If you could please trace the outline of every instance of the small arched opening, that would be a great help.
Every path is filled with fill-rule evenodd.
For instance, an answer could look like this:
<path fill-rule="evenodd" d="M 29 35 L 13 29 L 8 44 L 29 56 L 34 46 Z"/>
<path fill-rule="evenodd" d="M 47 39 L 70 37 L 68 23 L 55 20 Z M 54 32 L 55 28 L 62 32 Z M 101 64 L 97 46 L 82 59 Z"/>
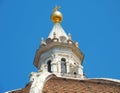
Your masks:
<path fill-rule="evenodd" d="M 47 66 L 48 70 L 48 72 L 52 73 L 50 72 L 52 72 L 51 69 L 51 61 L 50 59 L 47 63 L 48 68 Z"/>
<path fill-rule="evenodd" d="M 67 73 L 66 63 L 66 59 L 64 58 L 62 58 L 61 61 L 61 73 Z"/>

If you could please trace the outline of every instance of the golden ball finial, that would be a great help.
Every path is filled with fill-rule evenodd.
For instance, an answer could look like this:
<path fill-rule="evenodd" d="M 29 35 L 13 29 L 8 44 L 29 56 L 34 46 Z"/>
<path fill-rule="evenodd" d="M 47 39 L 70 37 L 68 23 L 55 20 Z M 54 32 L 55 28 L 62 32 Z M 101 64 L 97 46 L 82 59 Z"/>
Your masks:
<path fill-rule="evenodd" d="M 52 16 L 51 14 L 51 19 L 54 23 L 58 23 L 62 22 L 63 17 L 61 12 L 59 11 L 58 11 L 60 7 L 58 6 L 56 6 L 53 11 Z"/>

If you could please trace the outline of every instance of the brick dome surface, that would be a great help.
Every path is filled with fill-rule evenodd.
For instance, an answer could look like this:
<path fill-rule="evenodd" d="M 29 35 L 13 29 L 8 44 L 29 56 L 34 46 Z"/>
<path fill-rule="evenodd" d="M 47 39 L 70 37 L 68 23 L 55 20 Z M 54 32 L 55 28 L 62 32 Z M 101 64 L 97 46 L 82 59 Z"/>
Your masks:
<path fill-rule="evenodd" d="M 120 82 L 110 81 L 112 80 L 98 79 L 92 79 L 80 80 L 70 79 L 64 78 L 60 78 L 58 77 L 54 76 L 52 77 L 45 82 L 44 85 L 42 92 L 43 93 L 120 93 Z M 8 92 L 11 93 L 29 93 L 30 87 L 31 87 L 31 83 L 30 83 L 24 88 L 19 90 Z"/>
<path fill-rule="evenodd" d="M 54 77 L 54 78 L 49 79 L 45 84 L 43 89 L 42 93 L 120 93 L 120 83 L 107 80 L 97 79 L 80 80 L 77 80 L 67 79 Z"/>

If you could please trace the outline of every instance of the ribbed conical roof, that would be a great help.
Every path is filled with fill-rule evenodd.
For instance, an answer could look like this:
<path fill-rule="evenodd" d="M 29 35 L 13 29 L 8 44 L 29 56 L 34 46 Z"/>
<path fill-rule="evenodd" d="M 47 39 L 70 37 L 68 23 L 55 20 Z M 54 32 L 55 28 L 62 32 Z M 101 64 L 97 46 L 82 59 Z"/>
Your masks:
<path fill-rule="evenodd" d="M 65 38 L 67 41 L 68 37 L 64 30 L 60 24 L 61 23 L 55 23 L 52 30 L 51 31 L 48 37 L 49 38 L 53 39 L 54 38 L 56 37 L 57 38 L 61 41 L 61 39 Z"/>

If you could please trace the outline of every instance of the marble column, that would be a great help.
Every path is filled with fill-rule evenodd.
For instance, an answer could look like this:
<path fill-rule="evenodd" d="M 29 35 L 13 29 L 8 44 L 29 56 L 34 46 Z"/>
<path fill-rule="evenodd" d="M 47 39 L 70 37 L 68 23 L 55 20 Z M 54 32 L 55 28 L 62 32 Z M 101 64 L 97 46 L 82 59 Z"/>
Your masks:
<path fill-rule="evenodd" d="M 57 71 L 57 67 L 56 63 L 52 63 L 51 66 L 51 71 L 54 73 L 58 72 Z"/>
<path fill-rule="evenodd" d="M 66 62 L 67 72 L 68 74 L 70 71 L 70 67 L 69 62 Z"/>
<path fill-rule="evenodd" d="M 58 73 L 61 73 L 61 63 L 62 62 L 58 61 Z"/>
<path fill-rule="evenodd" d="M 79 75 L 83 75 L 83 68 L 80 64 L 78 67 L 78 73 Z"/>

